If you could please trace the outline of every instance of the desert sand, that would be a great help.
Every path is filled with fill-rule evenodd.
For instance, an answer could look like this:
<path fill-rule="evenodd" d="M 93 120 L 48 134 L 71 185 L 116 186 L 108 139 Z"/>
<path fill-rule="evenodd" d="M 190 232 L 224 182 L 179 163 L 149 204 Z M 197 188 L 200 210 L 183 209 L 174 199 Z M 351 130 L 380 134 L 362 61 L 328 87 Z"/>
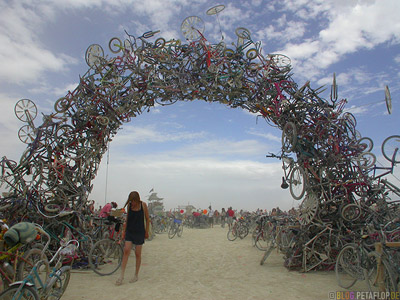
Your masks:
<path fill-rule="evenodd" d="M 337 285 L 334 272 L 316 272 L 302 273 L 295 271 L 288 271 L 283 265 L 282 255 L 274 251 L 263 266 L 259 263 L 263 253 L 251 245 L 251 237 L 249 236 L 242 240 L 228 241 L 226 235 L 228 230 L 217 225 L 209 229 L 184 229 L 182 237 L 168 238 L 167 234 L 159 234 L 151 241 L 147 241 L 143 247 L 141 268 L 138 281 L 134 283 L 129 283 L 129 279 L 134 275 L 135 259 L 133 252 L 129 259 L 125 279 L 121 286 L 116 286 L 115 282 L 119 275 L 119 269 L 115 274 L 108 276 L 100 276 L 91 271 L 73 271 L 69 285 L 61 300 L 107 300 L 114 299 L 121 300 L 128 299 L 149 300 L 160 299 L 164 300 L 173 299 L 215 300 L 234 299 L 319 299 L 337 299 L 332 293 L 343 290 Z"/>

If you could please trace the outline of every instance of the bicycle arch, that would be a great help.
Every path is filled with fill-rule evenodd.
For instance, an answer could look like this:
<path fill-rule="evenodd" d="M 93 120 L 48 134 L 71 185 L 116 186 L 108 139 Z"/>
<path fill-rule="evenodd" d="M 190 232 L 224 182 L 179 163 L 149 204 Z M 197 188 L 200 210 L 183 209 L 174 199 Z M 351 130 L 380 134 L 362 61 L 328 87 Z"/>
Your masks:
<path fill-rule="evenodd" d="M 304 224 L 311 222 L 321 204 L 320 196 L 330 194 L 338 201 L 352 198 L 347 194 L 321 183 L 332 181 L 345 181 L 358 176 L 349 163 L 365 149 L 353 145 L 356 139 L 355 118 L 350 114 L 342 114 L 346 100 L 337 101 L 336 88 L 332 90 L 330 102 L 319 96 L 320 90 L 311 89 L 309 82 L 299 88 L 292 78 L 290 59 L 282 54 L 262 55 L 260 43 L 252 41 L 250 33 L 246 28 L 237 28 L 238 43 L 231 50 L 222 43 L 212 45 L 205 39 L 196 17 L 189 17 L 185 33 L 189 43 L 183 45 L 177 40 L 157 39 L 154 43 L 147 41 L 156 32 L 148 32 L 137 38 L 141 44 L 131 35 L 123 42 L 118 38 L 111 39 L 109 45 L 112 55 L 105 55 L 102 47 L 97 44 L 90 45 L 85 53 L 86 61 L 90 68 L 80 79 L 78 86 L 64 97 L 56 101 L 53 114 L 49 115 L 38 128 L 24 128 L 29 144 L 19 163 L 8 163 L 2 171 L 2 180 L 8 184 L 13 198 L 26 197 L 39 209 L 50 213 L 53 207 L 67 205 L 75 209 L 85 206 L 102 157 L 110 140 L 117 132 L 120 126 L 157 104 L 168 105 L 176 102 L 195 99 L 221 103 L 231 107 L 239 107 L 260 115 L 270 124 L 282 129 L 282 153 L 295 160 L 302 172 L 294 173 L 299 178 L 290 178 L 291 189 L 300 188 L 300 192 L 295 197 L 303 200 L 304 213 L 300 218 Z M 16 107 L 17 117 L 31 124 L 36 114 L 34 104 L 24 98 Z M 320 171 L 311 172 L 303 169 Z"/>

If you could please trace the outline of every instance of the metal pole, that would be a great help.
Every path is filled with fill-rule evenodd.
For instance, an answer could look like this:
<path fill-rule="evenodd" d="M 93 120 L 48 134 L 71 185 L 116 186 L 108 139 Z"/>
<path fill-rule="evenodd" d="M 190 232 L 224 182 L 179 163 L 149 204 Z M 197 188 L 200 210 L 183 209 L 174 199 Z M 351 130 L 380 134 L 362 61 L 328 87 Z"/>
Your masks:
<path fill-rule="evenodd" d="M 106 172 L 106 176 L 105 193 L 105 197 L 104 202 L 105 200 L 104 205 L 108 204 L 107 203 L 107 195 L 108 179 L 108 173 L 109 161 L 109 157 L 110 153 L 109 142 L 108 144 L 107 161 Z"/>

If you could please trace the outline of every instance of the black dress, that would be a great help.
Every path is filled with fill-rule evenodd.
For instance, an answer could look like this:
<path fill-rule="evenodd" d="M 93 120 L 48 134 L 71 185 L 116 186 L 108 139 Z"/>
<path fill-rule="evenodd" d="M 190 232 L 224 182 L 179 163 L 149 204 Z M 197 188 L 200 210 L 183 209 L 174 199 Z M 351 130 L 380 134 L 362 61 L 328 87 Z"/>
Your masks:
<path fill-rule="evenodd" d="M 140 245 L 144 244 L 145 236 L 144 213 L 143 207 L 141 202 L 139 211 L 133 211 L 131 208 L 131 204 L 129 204 L 127 223 L 126 229 L 125 238 L 126 241 L 130 241 L 135 245 Z"/>

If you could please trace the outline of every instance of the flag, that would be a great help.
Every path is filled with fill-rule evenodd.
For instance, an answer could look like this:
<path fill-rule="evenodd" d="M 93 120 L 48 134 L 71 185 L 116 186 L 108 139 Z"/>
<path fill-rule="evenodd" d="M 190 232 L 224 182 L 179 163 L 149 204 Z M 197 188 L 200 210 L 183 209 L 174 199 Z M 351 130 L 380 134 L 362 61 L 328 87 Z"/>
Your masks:
<path fill-rule="evenodd" d="M 153 188 L 148 192 L 150 193 L 154 191 L 154 188 Z"/>

